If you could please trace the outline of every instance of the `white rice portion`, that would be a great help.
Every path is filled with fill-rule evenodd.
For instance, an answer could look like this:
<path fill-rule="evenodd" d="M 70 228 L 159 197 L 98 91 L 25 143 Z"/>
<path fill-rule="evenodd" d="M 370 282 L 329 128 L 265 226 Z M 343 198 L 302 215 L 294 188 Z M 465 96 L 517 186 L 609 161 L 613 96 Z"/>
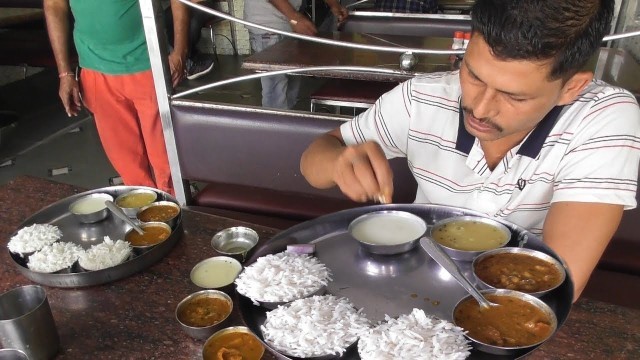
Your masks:
<path fill-rule="evenodd" d="M 46 246 L 55 242 L 61 238 L 63 234 L 60 229 L 56 226 L 48 224 L 33 224 L 33 225 L 20 229 L 10 240 L 7 246 L 11 252 L 19 254 L 31 253 L 40 250 Z"/>
<path fill-rule="evenodd" d="M 275 254 L 271 254 L 258 258 L 256 262 L 243 270 L 235 281 L 238 292 L 254 301 L 273 302 L 288 302 L 308 296 L 326 286 L 331 279 L 330 272 L 325 265 L 315 257 L 308 255 L 283 252 Z"/>
<path fill-rule="evenodd" d="M 119 240 L 113 241 L 106 235 L 102 243 L 94 245 L 79 256 L 79 264 L 83 269 L 92 271 L 99 270 L 115 266 L 124 262 L 131 254 L 132 248 L 129 242 Z"/>
<path fill-rule="evenodd" d="M 414 308 L 410 315 L 402 315 L 395 319 L 386 316 L 385 321 L 373 328 L 367 333 L 362 335 L 358 343 L 358 352 L 362 360 L 429 359 L 441 359 L 454 360 L 467 358 L 470 354 L 471 347 L 464 336 L 464 330 L 450 322 L 426 315 L 423 310 Z"/>
<path fill-rule="evenodd" d="M 44 248 L 30 256 L 27 264 L 28 268 L 34 271 L 46 273 L 51 273 L 70 267 L 79 257 L 84 251 L 79 245 L 67 242 L 58 242 L 44 247 Z"/>
<path fill-rule="evenodd" d="M 314 296 L 297 300 L 266 313 L 267 318 L 261 328 L 266 342 L 277 350 L 287 355 L 304 358 L 309 357 L 327 355 L 342 355 L 346 348 L 357 340 L 360 335 L 367 332 L 370 326 L 369 322 L 361 311 L 357 311 L 347 298 L 338 298 L 332 295 Z"/>

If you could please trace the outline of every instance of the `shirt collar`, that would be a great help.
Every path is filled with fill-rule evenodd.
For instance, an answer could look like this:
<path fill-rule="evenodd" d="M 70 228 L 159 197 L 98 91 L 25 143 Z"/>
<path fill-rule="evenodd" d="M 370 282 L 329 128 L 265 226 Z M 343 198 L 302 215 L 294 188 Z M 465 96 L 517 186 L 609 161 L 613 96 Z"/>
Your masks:
<path fill-rule="evenodd" d="M 535 159 L 538 155 L 546 139 L 549 135 L 559 116 L 564 106 L 556 106 L 551 109 L 539 124 L 532 131 L 518 150 L 517 154 L 529 157 Z M 456 145 L 456 150 L 460 151 L 468 155 L 475 141 L 475 137 L 468 133 L 464 125 L 464 114 L 461 106 L 461 102 L 459 102 L 459 124 Z"/>

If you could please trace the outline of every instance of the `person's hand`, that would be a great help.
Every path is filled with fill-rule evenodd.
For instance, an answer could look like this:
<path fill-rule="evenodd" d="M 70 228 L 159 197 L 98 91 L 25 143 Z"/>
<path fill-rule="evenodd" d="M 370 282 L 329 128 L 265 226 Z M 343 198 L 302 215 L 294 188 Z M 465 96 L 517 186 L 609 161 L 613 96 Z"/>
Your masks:
<path fill-rule="evenodd" d="M 349 146 L 344 149 L 337 159 L 334 167 L 333 176 L 333 180 L 345 195 L 354 201 L 363 202 L 370 200 L 386 203 L 391 202 L 393 191 L 393 174 L 389 164 L 380 145 L 374 142 L 367 142 L 362 144 L 353 146 Z"/>
<path fill-rule="evenodd" d="M 74 76 L 62 76 L 60 79 L 59 94 L 66 112 L 69 117 L 73 116 L 77 116 L 82 107 L 82 102 L 80 94 L 80 90 L 78 82 Z"/>
<path fill-rule="evenodd" d="M 185 59 L 174 51 L 169 54 L 168 60 L 170 69 L 172 85 L 174 87 L 176 87 L 180 81 L 184 78 L 185 74 Z"/>
<path fill-rule="evenodd" d="M 300 14 L 295 18 L 290 20 L 290 24 L 293 31 L 297 33 L 310 36 L 314 36 L 317 34 L 317 30 L 315 26 L 306 16 Z"/>
<path fill-rule="evenodd" d="M 345 21 L 348 16 L 348 11 L 345 7 L 338 3 L 336 5 L 332 6 L 331 6 L 330 10 L 337 20 L 338 24 L 340 24 Z"/>

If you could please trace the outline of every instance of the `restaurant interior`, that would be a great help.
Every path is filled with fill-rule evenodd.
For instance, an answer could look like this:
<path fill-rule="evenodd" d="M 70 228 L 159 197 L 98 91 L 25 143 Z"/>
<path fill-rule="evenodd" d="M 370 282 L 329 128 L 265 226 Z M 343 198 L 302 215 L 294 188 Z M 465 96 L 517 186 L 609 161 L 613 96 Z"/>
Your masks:
<path fill-rule="evenodd" d="M 395 85 L 418 74 L 457 69 L 460 59 L 450 51 L 454 32 L 470 30 L 469 10 L 474 0 L 440 0 L 438 14 L 427 15 L 378 13 L 372 10 L 372 1 L 348 1 L 349 20 L 337 30 L 320 32 L 321 43 L 294 36 L 259 53 L 251 54 L 246 27 L 241 23 L 244 0 L 216 1 L 215 18 L 203 28 L 198 48 L 215 59 L 212 72 L 193 80 L 184 80 L 174 89 L 156 84 L 161 112 L 174 184 L 178 184 L 175 197 L 164 198 L 180 205 L 180 221 L 171 228 L 170 246 L 142 253 L 136 265 L 120 272 L 91 277 L 88 272 L 58 276 L 36 276 L 5 250 L 0 258 L 0 293 L 28 284 L 44 284 L 60 336 L 55 359 L 105 358 L 160 359 L 202 358 L 204 340 L 182 331 L 175 308 L 186 295 L 202 289 L 192 283 L 192 268 L 202 260 L 221 254 L 211 246 L 212 237 L 225 229 L 241 226 L 253 229 L 259 238 L 245 265 L 286 245 L 289 238 L 322 238 L 331 226 L 346 227 L 335 215 L 343 210 L 351 217 L 367 213 L 336 190 L 322 191 L 310 187 L 299 173 L 299 156 L 312 139 L 372 106 L 375 99 Z M 103 151 L 91 113 L 85 110 L 73 118 L 66 115 L 58 96 L 58 76 L 46 31 L 41 0 L 0 0 L 0 206 L 7 211 L 0 229 L 3 245 L 24 225 L 57 216 L 49 214 L 84 193 L 124 185 Z M 546 298 L 558 314 L 559 327 L 553 337 L 539 346 L 514 353 L 487 354 L 474 348 L 470 358 L 484 359 L 531 358 L 637 358 L 640 354 L 640 313 L 639 210 L 626 211 L 621 224 L 580 299 L 572 305 L 569 281 Z M 617 0 L 611 41 L 604 42 L 601 52 L 588 63 L 596 77 L 629 90 L 640 102 L 640 7 L 635 0 Z M 290 110 L 268 109 L 261 106 L 260 77 L 275 70 L 302 77 L 298 103 Z M 150 45 L 154 75 L 161 80 L 167 65 L 160 58 L 168 50 L 159 35 L 164 29 L 159 17 L 162 0 L 140 0 L 146 33 L 152 33 Z M 395 193 L 391 209 L 416 211 L 436 222 L 441 210 L 421 210 L 412 205 L 416 184 L 404 161 L 393 161 Z M 258 333 L 265 314 L 232 289 L 225 288 L 234 303 L 226 326 L 241 326 Z M 309 0 L 305 13 L 320 27 L 329 12 L 323 2 Z M 446 309 L 420 293 L 428 309 L 439 315 Z M 290 359 L 268 346 L 262 359 Z M 408 55 L 401 49 L 430 49 L 436 51 Z M 353 347 L 339 359 L 360 359 Z M 404 304 L 415 300 L 397 300 L 402 295 L 377 295 Z M 395 271 L 392 263 L 386 268 L 378 263 L 375 271 Z M 383 205 L 367 203 L 368 211 L 385 209 Z M 633 33 L 637 35 L 617 39 L 616 34 Z M 145 309 L 143 298 L 155 309 Z M 346 41 L 362 48 L 342 46 Z M 371 270 L 372 263 L 358 259 Z M 533 247 L 545 248 L 533 240 Z M 111 344 L 99 339 L 113 339 Z"/>

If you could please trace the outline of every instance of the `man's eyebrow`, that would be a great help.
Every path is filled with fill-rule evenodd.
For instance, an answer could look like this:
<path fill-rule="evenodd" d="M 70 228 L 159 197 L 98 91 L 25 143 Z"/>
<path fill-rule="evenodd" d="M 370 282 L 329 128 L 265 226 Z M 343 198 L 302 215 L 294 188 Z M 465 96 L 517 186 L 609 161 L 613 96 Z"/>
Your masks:
<path fill-rule="evenodd" d="M 508 91 L 497 89 L 495 90 L 497 91 L 504 94 L 515 97 L 530 97 L 530 95 L 520 93 L 516 93 Z M 486 84 L 486 82 L 481 79 L 473 70 L 471 66 L 469 65 L 468 61 L 465 61 L 465 65 L 470 75 L 478 80 L 483 83 Z"/>

